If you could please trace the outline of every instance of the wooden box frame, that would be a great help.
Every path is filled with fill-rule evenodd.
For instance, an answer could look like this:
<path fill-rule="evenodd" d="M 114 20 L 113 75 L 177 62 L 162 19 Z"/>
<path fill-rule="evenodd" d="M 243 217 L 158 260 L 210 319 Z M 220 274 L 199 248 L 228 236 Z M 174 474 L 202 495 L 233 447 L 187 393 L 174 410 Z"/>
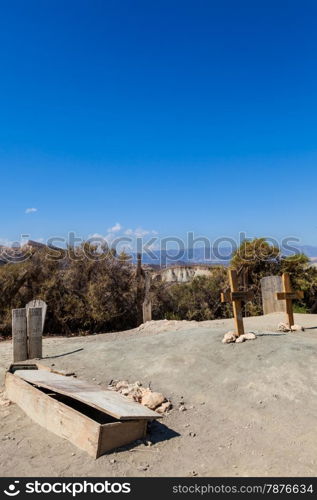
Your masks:
<path fill-rule="evenodd" d="M 106 414 L 72 399 L 58 394 L 54 394 L 36 387 L 13 374 L 11 369 L 5 375 L 5 382 L 6 398 L 15 403 L 34 421 L 46 429 L 61 437 L 66 439 L 79 448 L 85 451 L 94 458 L 98 458 L 105 453 L 116 448 L 127 445 L 137 440 L 145 438 L 147 427 L 147 420 L 141 419 L 120 421 Z"/>

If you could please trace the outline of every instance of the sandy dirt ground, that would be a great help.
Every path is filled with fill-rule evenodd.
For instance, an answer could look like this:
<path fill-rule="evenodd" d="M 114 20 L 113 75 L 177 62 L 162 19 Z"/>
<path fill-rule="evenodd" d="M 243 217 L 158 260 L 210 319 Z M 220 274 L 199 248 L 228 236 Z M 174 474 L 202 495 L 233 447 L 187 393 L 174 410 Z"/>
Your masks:
<path fill-rule="evenodd" d="M 171 321 L 150 322 L 138 329 L 125 332 L 68 338 L 48 338 L 44 340 L 44 363 L 55 368 L 75 372 L 79 378 L 98 384 L 106 389 L 112 379 L 134 381 L 138 380 L 172 399 L 174 409 L 151 429 L 152 447 L 141 443 L 117 451 L 95 460 L 65 440 L 45 430 L 30 420 L 17 405 L 0 406 L 0 476 L 276 476 L 317 476 L 317 434 L 316 430 L 317 410 L 317 315 L 295 315 L 295 322 L 307 327 L 306 331 L 286 334 L 276 332 L 277 325 L 284 317 L 278 313 L 245 320 L 246 330 L 257 333 L 257 339 L 240 344 L 221 344 L 222 335 L 233 327 L 232 320 L 220 320 L 203 322 Z M 12 350 L 11 341 L 0 342 L 0 379 L 2 384 L 5 371 L 11 362 Z M 185 402 L 186 411 L 178 411 L 181 400 Z"/>

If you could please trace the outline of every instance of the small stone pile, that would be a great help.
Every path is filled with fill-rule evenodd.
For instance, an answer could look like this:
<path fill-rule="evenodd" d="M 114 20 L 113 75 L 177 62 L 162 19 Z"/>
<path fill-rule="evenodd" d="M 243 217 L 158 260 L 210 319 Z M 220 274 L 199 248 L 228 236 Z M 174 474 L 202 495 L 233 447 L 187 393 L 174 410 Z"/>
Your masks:
<path fill-rule="evenodd" d="M 224 336 L 222 340 L 222 343 L 226 344 L 227 343 L 241 343 L 245 341 L 246 340 L 252 340 L 256 339 L 256 335 L 253 333 L 249 332 L 239 336 L 237 334 L 235 331 L 228 331 Z"/>
<path fill-rule="evenodd" d="M 278 331 L 284 332 L 288 332 L 292 331 L 294 332 L 299 331 L 303 331 L 306 329 L 300 325 L 296 324 L 291 326 L 291 327 L 286 323 L 281 322 L 281 323 L 278 324 Z"/>
<path fill-rule="evenodd" d="M 114 390 L 118 392 L 132 400 L 141 404 L 158 413 L 163 414 L 168 412 L 172 407 L 172 403 L 166 399 L 166 398 L 163 394 L 153 391 L 149 388 L 144 388 L 141 382 L 137 381 L 134 383 L 128 384 L 130 383 L 124 380 L 122 381 L 112 381 L 109 385 L 109 389 Z"/>

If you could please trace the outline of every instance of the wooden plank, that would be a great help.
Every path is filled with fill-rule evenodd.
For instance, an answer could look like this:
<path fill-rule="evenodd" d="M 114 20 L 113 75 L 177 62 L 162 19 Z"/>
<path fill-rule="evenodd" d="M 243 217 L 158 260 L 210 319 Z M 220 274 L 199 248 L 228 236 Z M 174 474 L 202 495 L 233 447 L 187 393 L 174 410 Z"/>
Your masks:
<path fill-rule="evenodd" d="M 143 309 L 143 323 L 145 323 L 152 320 L 152 307 L 150 290 L 151 288 L 151 273 L 146 271 L 145 276 L 144 294 Z"/>
<path fill-rule="evenodd" d="M 229 290 L 224 291 L 226 292 L 221 293 L 221 302 L 226 302 L 231 303 L 232 301 L 231 295 L 231 291 Z"/>
<path fill-rule="evenodd" d="M 27 330 L 26 309 L 21 308 L 19 309 L 12 309 L 12 328 L 13 350 L 13 362 L 24 361 L 28 359 L 27 338 Z"/>
<path fill-rule="evenodd" d="M 277 299 L 276 294 L 278 292 L 282 292 L 282 276 L 267 276 L 260 279 L 261 287 L 262 302 L 263 312 L 264 315 L 269 314 L 275 312 L 286 312 L 286 306 L 284 302 Z"/>
<path fill-rule="evenodd" d="M 42 333 L 43 333 L 45 322 L 46 315 L 47 311 L 47 305 L 43 300 L 39 299 L 35 299 L 31 301 L 26 305 L 26 308 L 27 312 L 29 308 L 41 308 L 42 324 Z"/>
<path fill-rule="evenodd" d="M 233 301 L 237 300 L 246 301 L 251 300 L 253 297 L 253 293 L 249 291 L 233 291 L 235 292 L 231 292 L 231 300 Z"/>
<path fill-rule="evenodd" d="M 96 386 L 80 380 L 41 370 L 17 370 L 15 375 L 28 382 L 40 387 L 44 387 L 48 389 L 73 398 L 97 409 L 105 412 L 119 420 L 144 419 L 153 419 L 163 417 L 157 413 L 138 403 L 131 401 L 126 397 L 114 391 L 107 390 L 103 390 Z"/>
<path fill-rule="evenodd" d="M 240 300 L 237 300 L 233 301 L 233 306 L 234 320 L 237 334 L 239 336 L 244 334 L 244 327 L 243 323 L 242 310 L 241 302 Z M 238 284 L 237 271 L 235 270 L 229 270 L 229 280 L 230 284 L 231 292 L 238 292 Z"/>
<path fill-rule="evenodd" d="M 276 295 L 277 299 L 280 300 L 295 300 L 303 298 L 304 294 L 304 292 L 300 291 L 297 291 L 293 292 L 277 292 Z"/>
<path fill-rule="evenodd" d="M 221 293 L 221 302 L 226 302 L 231 303 L 236 300 L 245 301 L 245 302 L 252 299 L 254 294 L 250 291 L 239 291 L 231 292 L 230 290 L 224 291 L 226 292 Z"/>
<path fill-rule="evenodd" d="M 293 308 L 292 300 L 288 299 L 286 299 L 286 311 L 288 318 L 289 325 L 290 327 L 295 324 L 294 323 L 294 319 Z M 290 277 L 288 273 L 283 273 L 282 278 L 283 286 L 283 290 L 285 293 L 290 292 L 292 292 Z"/>
<path fill-rule="evenodd" d="M 15 403 L 34 421 L 46 429 L 61 437 L 66 439 L 96 459 L 98 450 L 100 431 L 100 425 L 95 421 L 45 394 L 20 378 L 16 376 L 18 371 L 14 374 L 7 372 L 5 382 L 6 397 L 11 401 Z"/>
<path fill-rule="evenodd" d="M 146 434 L 147 422 L 143 420 L 134 420 L 136 421 L 117 422 L 101 425 L 101 432 L 97 454 L 97 458 L 107 452 L 114 449 L 128 444 L 139 439 L 143 439 Z"/>
<path fill-rule="evenodd" d="M 28 353 L 29 359 L 42 358 L 42 308 L 38 307 L 29 307 L 27 311 L 27 322 L 28 344 Z"/>

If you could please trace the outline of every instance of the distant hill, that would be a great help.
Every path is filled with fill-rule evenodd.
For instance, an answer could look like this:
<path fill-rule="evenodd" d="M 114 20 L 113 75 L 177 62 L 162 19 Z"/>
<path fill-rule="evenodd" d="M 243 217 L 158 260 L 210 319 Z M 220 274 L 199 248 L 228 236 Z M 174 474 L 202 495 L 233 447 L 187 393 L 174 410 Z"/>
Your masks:
<path fill-rule="evenodd" d="M 232 248 L 228 246 L 218 249 L 199 247 L 193 249 L 175 250 L 171 249 L 167 251 L 162 251 L 156 250 L 151 252 L 152 256 L 147 253 L 143 253 L 142 260 L 143 263 L 149 265 L 160 265 L 164 267 L 174 264 L 181 265 L 195 264 L 218 265 L 228 266 L 232 257 Z M 297 253 L 305 253 L 313 262 L 317 263 L 317 246 L 303 245 L 296 245 Z M 282 249 L 282 254 L 286 256 L 292 255 L 293 253 L 287 249 Z M 133 263 L 136 261 L 136 254 L 132 254 Z"/>
<path fill-rule="evenodd" d="M 177 249 L 161 250 L 151 250 L 151 252 L 144 252 L 142 256 L 142 264 L 154 267 L 168 267 L 172 265 L 181 265 L 185 266 L 192 265 L 218 265 L 229 266 L 232 256 L 232 247 L 224 246 L 220 248 L 204 247 L 200 247 L 189 249 L 175 250 Z M 313 265 L 317 265 L 317 246 L 307 245 L 296 245 L 297 253 L 305 253 L 310 259 Z M 0 245 L 0 266 L 8 262 L 8 256 L 12 257 L 14 253 L 14 249 Z M 29 240 L 26 245 L 35 249 L 46 247 L 44 243 L 37 242 Z M 134 252 L 130 254 L 133 263 L 136 263 L 137 258 L 137 254 Z M 287 249 L 282 249 L 282 254 L 287 256 L 292 253 Z M 16 262 L 19 261 L 18 255 L 20 251 L 16 251 Z M 60 248 L 50 245 L 51 249 L 61 250 Z"/>

